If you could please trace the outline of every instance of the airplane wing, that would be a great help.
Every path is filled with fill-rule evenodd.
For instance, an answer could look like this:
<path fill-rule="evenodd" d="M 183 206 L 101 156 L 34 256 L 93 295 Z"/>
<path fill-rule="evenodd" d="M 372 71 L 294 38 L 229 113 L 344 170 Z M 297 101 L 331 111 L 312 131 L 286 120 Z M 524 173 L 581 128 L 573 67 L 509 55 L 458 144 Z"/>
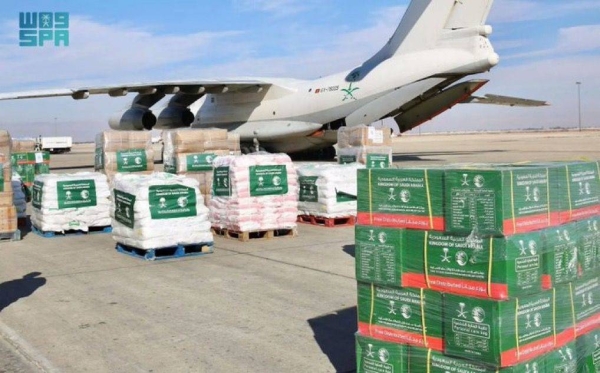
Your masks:
<path fill-rule="evenodd" d="M 491 104 L 508 106 L 515 107 L 513 106 L 522 107 L 532 107 L 549 106 L 549 103 L 546 101 L 526 99 L 507 96 L 496 95 L 492 94 L 486 94 L 483 96 L 471 96 L 466 99 L 461 103 L 468 103 Z"/>
<path fill-rule="evenodd" d="M 152 83 L 140 83 L 94 87 L 87 87 L 75 89 L 65 89 L 43 90 L 24 92 L 19 92 L 0 94 L 0 100 L 6 100 L 36 98 L 70 96 L 74 99 L 85 99 L 94 94 L 107 94 L 112 97 L 124 96 L 131 92 L 138 93 L 144 95 L 150 95 L 161 92 L 165 94 L 172 94 L 181 93 L 195 95 L 199 95 L 207 93 L 212 94 L 216 94 L 230 92 L 259 92 L 273 84 L 267 82 L 256 80 L 207 80 L 205 81 L 168 81 Z"/>

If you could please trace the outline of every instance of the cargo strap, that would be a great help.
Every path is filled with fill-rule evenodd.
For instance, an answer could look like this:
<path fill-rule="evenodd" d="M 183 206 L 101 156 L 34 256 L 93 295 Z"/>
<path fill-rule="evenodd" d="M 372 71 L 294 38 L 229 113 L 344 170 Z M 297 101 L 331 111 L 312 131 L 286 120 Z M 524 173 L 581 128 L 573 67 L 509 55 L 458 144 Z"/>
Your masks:
<path fill-rule="evenodd" d="M 519 333 L 519 321 L 518 316 L 519 304 L 519 300 L 520 299 L 516 298 L 515 307 L 515 340 L 516 344 L 517 362 L 520 361 L 520 352 Z"/>
<path fill-rule="evenodd" d="M 368 171 L 368 176 L 369 196 L 369 211 L 370 223 L 372 226 L 373 222 L 373 209 L 372 204 L 373 206 L 372 187 L 372 171 L 370 168 Z"/>
<path fill-rule="evenodd" d="M 577 326 L 575 310 L 574 302 L 573 291 L 572 283 L 569 283 L 570 296 L 571 304 L 571 308 L 573 325 L 573 329 L 574 337 L 577 338 Z"/>
<path fill-rule="evenodd" d="M 432 349 L 428 349 L 427 358 L 427 372 L 425 373 L 430 373 L 431 371 L 431 367 L 432 363 L 431 361 Z"/>
<path fill-rule="evenodd" d="M 598 173 L 598 178 L 600 182 L 600 161 L 598 161 L 597 163 L 596 161 Z"/>
<path fill-rule="evenodd" d="M 568 165 L 566 165 L 566 182 L 568 195 L 569 207 L 569 218 L 571 221 L 572 217 L 572 206 L 571 191 L 570 180 L 569 176 L 570 174 Z"/>
<path fill-rule="evenodd" d="M 428 172 L 427 168 L 424 172 L 426 189 L 428 208 L 430 225 L 430 229 L 434 229 L 433 213 L 432 209 L 431 196 L 429 184 L 428 173 Z"/>
<path fill-rule="evenodd" d="M 428 289 L 431 289 L 429 276 L 428 255 L 428 241 L 429 231 L 425 231 L 424 236 L 424 240 L 423 244 L 424 248 L 424 269 L 426 285 Z"/>
<path fill-rule="evenodd" d="M 487 278 L 488 276 L 487 287 L 487 293 L 490 298 L 492 295 L 492 280 L 493 266 L 494 244 L 493 246 L 494 241 L 493 237 L 490 237 L 490 245 L 488 263 L 488 271 Z"/>
<path fill-rule="evenodd" d="M 425 315 L 425 308 L 424 293 L 424 289 L 420 288 L 420 299 L 421 313 L 422 331 L 424 343 L 424 347 L 428 349 L 427 330 Z"/>

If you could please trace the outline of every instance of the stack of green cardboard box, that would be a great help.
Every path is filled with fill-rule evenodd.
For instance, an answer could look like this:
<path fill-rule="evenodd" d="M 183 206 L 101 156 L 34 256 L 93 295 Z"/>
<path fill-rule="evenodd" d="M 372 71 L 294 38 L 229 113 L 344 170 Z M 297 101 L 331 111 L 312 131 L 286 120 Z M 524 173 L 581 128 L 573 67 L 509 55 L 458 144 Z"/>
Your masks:
<path fill-rule="evenodd" d="M 43 151 L 38 151 L 36 152 L 17 152 L 11 154 L 11 163 L 13 168 L 19 175 L 24 184 L 29 187 L 32 186 L 36 175 L 45 174 L 50 174 L 50 153 Z"/>
<path fill-rule="evenodd" d="M 356 228 L 356 276 L 358 283 L 358 315 L 357 356 L 358 372 L 600 372 L 600 161 L 544 164 L 446 166 L 435 169 L 374 169 L 358 171 L 358 224 Z"/>

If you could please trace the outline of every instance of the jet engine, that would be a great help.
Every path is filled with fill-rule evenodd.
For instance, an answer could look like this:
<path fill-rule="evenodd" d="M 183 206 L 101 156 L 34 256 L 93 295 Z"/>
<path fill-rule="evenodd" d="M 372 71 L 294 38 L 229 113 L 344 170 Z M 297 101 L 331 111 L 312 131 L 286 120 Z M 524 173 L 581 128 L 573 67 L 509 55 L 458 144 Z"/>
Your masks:
<path fill-rule="evenodd" d="M 194 120 L 194 114 L 186 107 L 182 107 L 168 106 L 158 111 L 156 115 L 157 121 L 155 128 L 158 129 L 171 129 L 176 128 L 189 127 Z"/>
<path fill-rule="evenodd" d="M 132 108 L 118 112 L 112 115 L 109 120 L 109 126 L 115 130 L 151 130 L 155 125 L 157 121 L 156 117 L 150 110 L 141 108 Z"/>

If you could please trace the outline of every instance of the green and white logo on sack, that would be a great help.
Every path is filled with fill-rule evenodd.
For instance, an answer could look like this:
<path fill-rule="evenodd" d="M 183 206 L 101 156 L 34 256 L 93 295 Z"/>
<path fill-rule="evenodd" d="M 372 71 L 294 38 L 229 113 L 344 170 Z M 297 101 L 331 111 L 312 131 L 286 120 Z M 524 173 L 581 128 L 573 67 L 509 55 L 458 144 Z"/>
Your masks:
<path fill-rule="evenodd" d="M 59 209 L 72 208 L 79 208 L 97 206 L 95 180 L 77 180 L 75 181 L 71 181 L 57 182 L 58 205 Z"/>
<path fill-rule="evenodd" d="M 151 186 L 149 189 L 149 199 L 151 215 L 151 219 L 168 219 L 188 217 L 192 217 L 197 215 L 196 202 L 196 189 L 180 185 L 164 185 L 162 186 Z"/>
<path fill-rule="evenodd" d="M 258 196 L 283 195 L 288 193 L 287 168 L 285 165 L 273 165 L 271 166 L 252 166 L 249 168 L 250 174 L 250 194 L 254 197 Z"/>
<path fill-rule="evenodd" d="M 299 176 L 299 182 L 300 186 L 299 199 L 300 202 L 318 202 L 318 187 L 316 184 L 318 177 L 314 176 Z"/>
<path fill-rule="evenodd" d="M 128 193 L 123 192 L 119 190 L 115 189 L 114 191 L 115 207 L 115 219 L 122 224 L 132 229 L 134 228 L 135 218 L 134 213 L 134 209 L 136 198 L 135 196 Z"/>
<path fill-rule="evenodd" d="M 39 181 L 35 181 L 32 189 L 32 205 L 34 208 L 41 209 L 42 205 L 43 189 L 43 183 Z"/>

